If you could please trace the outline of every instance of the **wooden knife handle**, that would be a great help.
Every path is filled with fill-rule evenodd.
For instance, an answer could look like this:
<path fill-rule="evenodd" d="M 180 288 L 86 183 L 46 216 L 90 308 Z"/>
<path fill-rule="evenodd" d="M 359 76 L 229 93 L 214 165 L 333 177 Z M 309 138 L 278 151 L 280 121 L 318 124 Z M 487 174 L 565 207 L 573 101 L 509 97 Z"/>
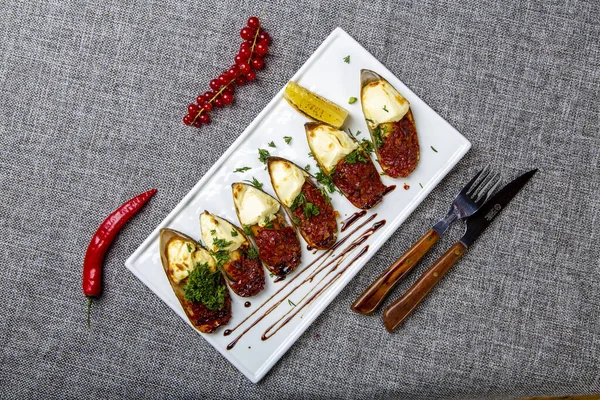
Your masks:
<path fill-rule="evenodd" d="M 387 330 L 391 332 L 397 328 L 420 303 L 433 288 L 459 259 L 463 255 L 467 248 L 462 243 L 457 242 L 436 261 L 408 290 L 403 296 L 394 302 L 384 311 L 383 318 L 384 324 Z"/>
<path fill-rule="evenodd" d="M 387 269 L 360 295 L 352 305 L 351 309 L 356 312 L 362 314 L 368 314 L 372 312 L 382 303 L 386 296 L 408 272 L 410 272 L 429 250 L 438 240 L 440 236 L 435 230 L 430 229 L 408 250 Z"/>

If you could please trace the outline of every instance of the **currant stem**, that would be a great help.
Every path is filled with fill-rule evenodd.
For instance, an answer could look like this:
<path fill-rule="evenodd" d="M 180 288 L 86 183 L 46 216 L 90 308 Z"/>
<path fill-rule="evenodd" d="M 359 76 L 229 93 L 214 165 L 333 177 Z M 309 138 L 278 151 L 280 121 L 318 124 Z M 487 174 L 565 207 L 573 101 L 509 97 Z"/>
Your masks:
<path fill-rule="evenodd" d="M 256 31 L 251 49 L 251 54 L 247 62 L 249 65 L 252 60 L 252 56 L 254 55 L 254 51 L 260 31 L 261 26 L 260 24 Z M 228 86 L 235 82 L 238 77 L 242 75 L 241 71 L 237 77 L 233 79 L 226 85 L 221 88 L 207 103 L 212 103 Z M 193 125 L 197 119 L 204 111 L 204 109 L 200 107 L 200 111 L 196 115 L 190 125 Z M 88 328 L 89 326 L 89 314 L 88 316 Z M 264 14 L 264 8 L 263 10 L 263 16 Z"/>

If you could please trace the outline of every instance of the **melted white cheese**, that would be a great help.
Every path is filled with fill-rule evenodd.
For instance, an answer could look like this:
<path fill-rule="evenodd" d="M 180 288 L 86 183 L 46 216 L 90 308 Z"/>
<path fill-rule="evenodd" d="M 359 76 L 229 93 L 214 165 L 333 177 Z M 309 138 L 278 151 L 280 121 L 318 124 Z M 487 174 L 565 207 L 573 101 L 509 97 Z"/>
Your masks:
<path fill-rule="evenodd" d="M 272 180 L 275 192 L 284 205 L 290 208 L 294 200 L 300 192 L 305 182 L 305 172 L 292 163 L 278 160 L 270 163 L 269 168 L 270 175 Z"/>
<path fill-rule="evenodd" d="M 180 239 L 173 239 L 168 243 L 167 250 L 167 258 L 169 265 L 169 272 L 174 283 L 177 284 L 181 281 L 189 276 L 189 274 L 198 263 L 202 264 L 207 263 L 214 272 L 214 261 L 208 252 L 193 242 Z"/>
<path fill-rule="evenodd" d="M 239 248 L 245 241 L 244 237 L 238 232 L 234 226 L 225 220 L 217 216 L 215 216 L 205 211 L 200 217 L 200 222 L 202 234 L 202 238 L 207 248 L 215 252 L 221 250 L 225 250 L 231 252 Z M 221 239 L 231 243 L 227 246 L 223 247 L 217 247 L 214 243 L 214 239 Z M 236 235 L 232 235 L 232 231 L 238 234 Z"/>
<path fill-rule="evenodd" d="M 365 118 L 374 122 L 367 121 L 372 129 L 380 124 L 388 122 L 393 122 L 401 120 L 409 110 L 410 106 L 409 102 L 392 86 L 383 80 L 370 83 L 362 89 L 361 98 L 362 106 Z"/>
<path fill-rule="evenodd" d="M 279 203 L 273 198 L 255 187 L 243 184 L 238 184 L 234 193 L 234 199 L 238 212 L 239 219 L 242 225 L 253 225 L 257 224 L 262 227 L 276 218 L 276 214 L 280 208 Z"/>
<path fill-rule="evenodd" d="M 309 131 L 307 135 L 314 157 L 329 171 L 336 166 L 337 162 L 356 149 L 359 145 L 354 141 L 343 131 L 338 130 L 328 125 L 322 124 Z"/>
<path fill-rule="evenodd" d="M 167 252 L 167 257 L 169 264 L 169 272 L 175 284 L 188 277 L 189 273 L 192 269 L 194 265 L 192 258 L 193 253 L 196 249 L 196 245 L 190 242 L 178 239 L 173 239 L 168 243 Z"/>

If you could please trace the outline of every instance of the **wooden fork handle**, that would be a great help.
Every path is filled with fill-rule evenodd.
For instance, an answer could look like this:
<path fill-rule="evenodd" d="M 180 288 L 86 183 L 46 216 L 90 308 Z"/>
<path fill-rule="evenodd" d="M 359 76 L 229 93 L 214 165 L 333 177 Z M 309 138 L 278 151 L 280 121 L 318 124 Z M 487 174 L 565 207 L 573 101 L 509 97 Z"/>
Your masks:
<path fill-rule="evenodd" d="M 461 257 L 468 248 L 460 242 L 457 242 L 440 257 L 408 290 L 403 296 L 388 306 L 384 312 L 383 317 L 384 324 L 387 330 L 391 332 L 397 328 L 410 314 L 450 269 Z"/>
<path fill-rule="evenodd" d="M 415 266 L 438 240 L 440 236 L 435 230 L 431 229 L 387 269 L 360 295 L 352 305 L 351 309 L 356 312 L 362 314 L 368 314 L 374 311 L 383 301 L 387 295 L 407 273 L 411 271 Z"/>

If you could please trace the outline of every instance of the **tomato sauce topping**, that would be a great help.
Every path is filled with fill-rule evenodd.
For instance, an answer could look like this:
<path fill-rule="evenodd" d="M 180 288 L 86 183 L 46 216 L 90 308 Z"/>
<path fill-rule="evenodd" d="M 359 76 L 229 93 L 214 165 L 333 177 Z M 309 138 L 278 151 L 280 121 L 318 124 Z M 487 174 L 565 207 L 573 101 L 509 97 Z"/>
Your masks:
<path fill-rule="evenodd" d="M 368 209 L 374 206 L 380 202 L 385 194 L 387 188 L 381 181 L 380 176 L 374 165 L 370 159 L 366 162 L 358 161 L 354 163 L 348 163 L 345 159 L 341 159 L 338 163 L 331 177 L 334 183 L 348 199 L 353 205 L 361 209 Z"/>
<path fill-rule="evenodd" d="M 306 180 L 301 189 L 301 193 L 306 197 L 306 203 L 310 203 L 319 208 L 319 215 L 311 215 L 307 218 L 304 212 L 305 204 L 302 205 L 293 210 L 293 214 L 296 219 L 297 225 L 310 246 L 321 249 L 329 248 L 335 243 L 337 230 L 337 225 L 335 213 L 330 203 L 319 189 Z"/>
<path fill-rule="evenodd" d="M 205 307 L 204 303 L 186 301 L 188 310 L 192 312 L 188 314 L 193 324 L 201 329 L 202 332 L 207 333 L 213 332 L 220 326 L 227 324 L 231 317 L 231 298 L 228 292 L 226 293 L 224 304 L 222 310 L 211 310 Z"/>
<path fill-rule="evenodd" d="M 236 259 L 228 262 L 223 266 L 230 280 L 229 284 L 232 290 L 238 295 L 242 297 L 247 297 L 255 295 L 264 289 L 265 283 L 265 277 L 261 262 L 259 258 L 251 259 L 248 255 L 248 247 L 239 249 L 240 256 Z"/>
<path fill-rule="evenodd" d="M 418 136 L 412 115 L 409 111 L 400 121 L 384 125 L 388 130 L 387 134 L 382 138 L 382 143 L 377 152 L 380 164 L 386 173 L 390 176 L 395 178 L 402 177 L 407 177 L 417 166 L 420 154 Z"/>
<path fill-rule="evenodd" d="M 295 230 L 291 226 L 281 227 L 275 224 L 273 229 L 259 228 L 255 236 L 256 243 L 258 248 L 260 257 L 265 263 L 270 271 L 276 275 L 284 275 L 290 273 L 300 264 L 301 258 L 301 250 L 300 243 Z"/>

